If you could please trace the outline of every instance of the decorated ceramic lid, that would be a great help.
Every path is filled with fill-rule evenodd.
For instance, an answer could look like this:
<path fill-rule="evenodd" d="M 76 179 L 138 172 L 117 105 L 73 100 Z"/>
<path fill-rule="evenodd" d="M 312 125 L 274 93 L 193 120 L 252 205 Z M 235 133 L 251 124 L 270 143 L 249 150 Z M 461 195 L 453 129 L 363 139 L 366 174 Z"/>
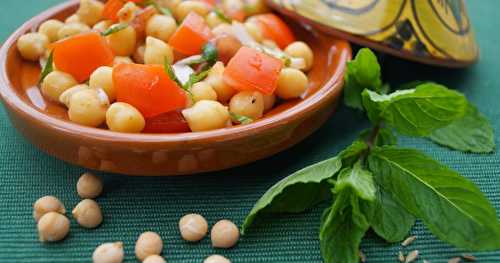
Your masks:
<path fill-rule="evenodd" d="M 322 30 L 353 42 L 404 58 L 430 64 L 453 67 L 463 67 L 476 62 L 479 56 L 479 52 L 466 10 L 464 0 L 268 0 L 271 6 L 279 11 L 303 21 L 312 24 Z"/>

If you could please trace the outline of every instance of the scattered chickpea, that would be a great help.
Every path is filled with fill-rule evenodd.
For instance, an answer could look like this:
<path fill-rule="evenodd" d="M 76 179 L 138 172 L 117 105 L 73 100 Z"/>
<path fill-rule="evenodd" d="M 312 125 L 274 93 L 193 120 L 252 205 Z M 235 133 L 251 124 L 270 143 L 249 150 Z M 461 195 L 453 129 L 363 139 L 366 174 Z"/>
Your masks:
<path fill-rule="evenodd" d="M 145 232 L 140 235 L 136 243 L 135 248 L 135 253 L 138 260 L 142 261 L 148 257 L 148 256 L 161 254 L 163 247 L 163 242 L 161 238 L 157 233 L 148 231 L 150 232 Z"/>
<path fill-rule="evenodd" d="M 126 103 L 121 102 L 117 102 L 112 104 L 109 108 L 106 113 L 106 121 L 108 128 L 112 131 L 132 133 L 139 133 L 144 129 L 145 125 L 145 120 L 141 113 L 137 109 L 131 105 Z"/>
<path fill-rule="evenodd" d="M 85 172 L 87 173 L 82 174 L 79 179 L 77 183 L 77 192 L 80 197 L 84 199 L 93 199 L 98 197 L 102 192 L 103 188 L 103 184 L 101 179 L 97 176 L 91 173 Z"/>
<path fill-rule="evenodd" d="M 68 114 L 70 120 L 76 123 L 83 125 L 92 127 L 96 127 L 100 125 L 105 121 L 106 117 L 106 112 L 109 102 L 103 99 L 99 94 L 97 90 L 88 88 L 89 89 L 84 89 L 72 95 L 70 99 Z"/>
<path fill-rule="evenodd" d="M 92 260 L 93 258 L 93 263 L 122 263 L 124 259 L 124 254 L 123 243 L 121 242 L 117 242 L 113 243 L 104 243 L 97 247 L 93 253 Z"/>
<path fill-rule="evenodd" d="M 183 110 L 182 113 L 192 131 L 205 131 L 217 129 L 226 127 L 226 125 L 230 119 L 230 116 L 227 108 L 220 103 L 215 101 L 206 100 L 202 100 L 197 102 L 190 108 Z"/>
<path fill-rule="evenodd" d="M 37 227 L 40 241 L 45 242 L 54 242 L 59 241 L 65 238 L 69 232 L 70 227 L 70 223 L 67 217 L 59 213 L 55 212 L 48 212 L 42 216 L 38 222 Z"/>
<path fill-rule="evenodd" d="M 78 83 L 71 75 L 60 71 L 53 71 L 46 76 L 43 81 L 41 85 L 41 91 L 44 96 L 49 99 L 57 103 L 61 94 L 70 88 L 76 86 Z"/>
<path fill-rule="evenodd" d="M 90 229 L 95 228 L 101 224 L 103 220 L 102 212 L 100 207 L 94 200 L 88 199 L 84 199 L 74 208 L 72 212 L 73 216 L 77 221 L 79 225 L 85 228 L 89 228 Z"/>
<path fill-rule="evenodd" d="M 217 101 L 217 94 L 211 86 L 211 85 L 204 81 L 203 81 L 196 83 L 192 86 L 191 91 L 192 96 L 194 101 L 195 102 L 203 100 L 210 100 Z"/>
<path fill-rule="evenodd" d="M 169 39 L 176 30 L 177 26 L 175 19 L 171 17 L 163 15 L 155 15 L 149 19 L 146 25 L 146 34 L 161 40 L 167 43 Z"/>
<path fill-rule="evenodd" d="M 219 25 L 225 23 L 216 13 L 212 11 L 207 15 L 205 19 L 207 24 L 210 28 L 214 28 Z"/>
<path fill-rule="evenodd" d="M 137 5 L 133 2 L 128 2 L 118 11 L 117 15 L 121 23 L 128 23 L 132 21 L 135 17 L 135 13 L 139 10 L 138 9 Z"/>
<path fill-rule="evenodd" d="M 248 33 L 253 37 L 255 41 L 260 42 L 263 40 L 263 36 L 262 32 L 260 28 L 256 22 L 250 19 L 244 23 L 244 25 Z"/>
<path fill-rule="evenodd" d="M 248 117 L 255 120 L 261 118 L 264 112 L 264 99 L 262 93 L 255 91 L 241 91 L 232 97 L 229 104 L 229 110 L 234 113 Z"/>
<path fill-rule="evenodd" d="M 100 32 L 104 32 L 109 29 L 109 27 L 113 24 L 111 20 L 103 20 L 105 21 L 101 21 L 95 24 L 92 29 L 97 31 Z"/>
<path fill-rule="evenodd" d="M 144 64 L 144 60 L 145 50 L 146 49 L 145 45 L 140 45 L 135 51 L 133 55 L 133 58 L 136 63 Z"/>
<path fill-rule="evenodd" d="M 86 85 L 76 85 L 66 90 L 61 94 L 59 98 L 59 102 L 65 105 L 66 105 L 67 108 L 69 108 L 71 97 L 78 92 L 84 90 L 84 89 L 88 89 L 90 88 Z"/>
<path fill-rule="evenodd" d="M 175 9 L 177 6 L 182 0 L 157 0 L 157 1 L 160 6 L 169 8 L 171 10 L 175 10 Z"/>
<path fill-rule="evenodd" d="M 66 18 L 65 23 L 65 24 L 76 23 L 83 23 L 77 14 L 74 14 Z"/>
<path fill-rule="evenodd" d="M 175 16 L 178 21 L 182 21 L 190 12 L 194 12 L 203 17 L 204 17 L 210 12 L 211 8 L 208 4 L 202 1 L 198 1 L 186 0 L 188 1 L 183 1 L 179 3 L 176 7 L 175 12 Z"/>
<path fill-rule="evenodd" d="M 134 53 L 137 39 L 136 31 L 132 26 L 128 26 L 123 29 L 117 32 L 110 35 L 106 36 L 107 41 L 111 48 L 117 56 L 129 56 Z M 111 28 L 118 26 L 120 24 L 116 24 L 111 26 Z"/>
<path fill-rule="evenodd" d="M 269 95 L 263 95 L 264 105 L 264 112 L 266 112 L 272 109 L 274 105 L 276 100 L 276 96 L 273 94 Z"/>
<path fill-rule="evenodd" d="M 88 25 L 78 22 L 74 22 L 72 23 L 68 23 L 59 29 L 58 34 L 58 38 L 59 40 L 63 39 L 82 33 L 90 31 L 91 29 Z"/>
<path fill-rule="evenodd" d="M 152 256 L 148 256 L 143 262 L 144 263 L 166 263 L 165 259 L 162 257 L 158 255 L 150 255 Z"/>
<path fill-rule="evenodd" d="M 235 11 L 244 11 L 244 5 L 243 0 L 222 0 L 221 2 L 222 6 L 222 10 Z"/>
<path fill-rule="evenodd" d="M 308 79 L 306 75 L 301 71 L 297 69 L 291 68 L 284 68 L 280 73 L 278 81 L 278 85 L 274 93 L 281 98 L 285 99 L 289 99 L 298 98 L 305 92 L 308 86 Z"/>
<path fill-rule="evenodd" d="M 32 61 L 36 61 L 42 56 L 43 56 L 46 50 L 49 43 L 49 38 L 45 34 L 37 33 L 27 33 L 19 38 L 17 42 L 17 47 L 21 55 L 24 59 Z"/>
<path fill-rule="evenodd" d="M 113 61 L 113 66 L 115 66 L 119 64 L 133 64 L 134 62 L 130 57 L 126 56 L 115 56 L 114 60 Z"/>
<path fill-rule="evenodd" d="M 99 89 L 99 88 L 103 89 L 106 93 L 110 102 L 114 101 L 116 97 L 116 92 L 113 83 L 112 75 L 113 71 L 113 68 L 107 66 L 103 66 L 98 68 L 91 74 L 89 81 L 89 87 L 92 89 Z"/>
<path fill-rule="evenodd" d="M 45 214 L 49 212 L 56 212 L 61 214 L 65 214 L 66 211 L 64 206 L 60 200 L 53 196 L 45 196 L 40 198 L 34 203 L 33 208 L 33 216 L 36 222 L 38 222 L 41 217 Z"/>
<path fill-rule="evenodd" d="M 81 21 L 89 26 L 92 26 L 98 22 L 102 19 L 102 15 L 104 8 L 104 4 L 97 0 L 81 0 L 79 8 L 76 13 Z"/>
<path fill-rule="evenodd" d="M 38 30 L 38 32 L 47 36 L 49 40 L 49 42 L 54 42 L 58 40 L 58 32 L 64 25 L 64 23 L 60 21 L 53 19 L 51 19 L 46 21 L 41 24 Z"/>
<path fill-rule="evenodd" d="M 237 226 L 232 222 L 228 220 L 221 220 L 213 226 L 211 230 L 211 234 L 212 246 L 218 248 L 229 248 L 234 246 L 238 242 L 239 236 L 239 231 Z"/>
<path fill-rule="evenodd" d="M 306 68 L 303 70 L 307 71 L 310 70 L 313 64 L 314 60 L 314 56 L 313 52 L 309 46 L 305 43 L 301 41 L 296 41 L 287 46 L 284 51 L 289 55 L 293 57 L 300 58 L 304 59 L 306 63 Z"/>
<path fill-rule="evenodd" d="M 181 236 L 184 240 L 192 242 L 196 242 L 201 240 L 207 235 L 208 231 L 208 224 L 204 217 L 198 214 L 187 214 L 180 219 L 179 224 L 179 228 Z"/>
<path fill-rule="evenodd" d="M 225 68 L 223 62 L 217 61 L 211 69 L 205 81 L 212 87 L 217 94 L 218 100 L 222 103 L 228 102 L 231 98 L 237 91 L 231 87 L 225 84 L 223 80 L 223 75 Z"/>
<path fill-rule="evenodd" d="M 216 36 L 218 36 L 224 34 L 234 35 L 234 33 L 232 29 L 231 25 L 227 24 L 228 23 L 224 23 L 217 26 L 212 29 L 212 33 Z"/>
<path fill-rule="evenodd" d="M 236 54 L 241 47 L 242 45 L 240 41 L 235 37 L 231 35 L 227 34 L 220 34 L 215 40 L 215 46 L 217 50 L 219 60 L 227 64 L 232 57 Z"/>
<path fill-rule="evenodd" d="M 146 43 L 144 55 L 144 60 L 145 64 L 156 64 L 163 65 L 165 60 L 166 59 L 170 65 L 174 60 L 174 56 L 173 49 L 168 44 L 161 40 L 150 36 L 146 38 Z"/>
<path fill-rule="evenodd" d="M 225 257 L 220 255 L 212 255 L 208 257 L 202 262 L 205 263 L 231 263 L 231 261 Z"/>

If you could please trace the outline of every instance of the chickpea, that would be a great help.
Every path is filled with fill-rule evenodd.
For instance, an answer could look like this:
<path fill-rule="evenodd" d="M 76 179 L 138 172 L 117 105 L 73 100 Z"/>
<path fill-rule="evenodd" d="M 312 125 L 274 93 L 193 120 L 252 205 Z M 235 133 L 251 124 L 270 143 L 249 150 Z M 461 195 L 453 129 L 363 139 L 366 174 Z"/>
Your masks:
<path fill-rule="evenodd" d="M 80 2 L 80 6 L 76 13 L 81 21 L 89 26 L 92 26 L 98 22 L 102 19 L 102 15 L 104 8 L 104 4 L 97 0 L 81 0 Z"/>
<path fill-rule="evenodd" d="M 179 3 L 176 7 L 174 14 L 176 18 L 178 21 L 182 21 L 189 13 L 194 12 L 203 17 L 204 17 L 210 12 L 211 8 L 207 3 L 201 1 L 197 1 L 187 0 L 188 1 L 183 1 Z"/>
<path fill-rule="evenodd" d="M 111 20 L 104 20 L 95 24 L 92 29 L 99 32 L 104 32 L 109 29 L 109 27 L 113 24 Z"/>
<path fill-rule="evenodd" d="M 132 21 L 135 17 L 136 12 L 139 10 L 139 9 L 135 3 L 133 2 L 128 2 L 118 11 L 117 15 L 121 23 L 128 23 Z"/>
<path fill-rule="evenodd" d="M 284 51 L 289 55 L 293 57 L 305 59 L 306 66 L 307 67 L 303 70 L 306 71 L 310 70 L 314 62 L 314 56 L 313 52 L 309 46 L 305 43 L 301 41 L 296 41 L 287 46 Z"/>
<path fill-rule="evenodd" d="M 245 12 L 247 16 L 249 16 L 266 13 L 270 12 L 270 8 L 267 5 L 265 1 L 266 0 L 246 0 L 245 3 Z"/>
<path fill-rule="evenodd" d="M 86 85 L 77 85 L 66 90 L 61 94 L 59 98 L 59 102 L 65 105 L 66 105 L 67 108 L 69 108 L 71 97 L 78 92 L 84 90 L 84 89 L 88 89 L 90 88 Z"/>
<path fill-rule="evenodd" d="M 248 33 L 253 37 L 255 41 L 260 42 L 264 39 L 263 34 L 260 28 L 256 22 L 250 19 L 244 23 L 244 25 Z"/>
<path fill-rule="evenodd" d="M 163 242 L 161 238 L 157 233 L 148 231 L 141 234 L 136 242 L 135 249 L 135 254 L 138 260 L 142 261 L 148 257 L 148 256 L 161 254 L 163 247 Z"/>
<path fill-rule="evenodd" d="M 175 10 L 176 6 L 182 1 L 180 0 L 157 0 L 157 1 L 160 6 L 169 8 L 171 10 Z"/>
<path fill-rule="evenodd" d="M 116 91 L 113 84 L 113 77 L 112 79 L 113 68 L 106 66 L 102 66 L 98 68 L 91 74 L 89 81 L 89 85 L 91 89 L 99 89 L 99 88 L 103 89 L 106 93 L 110 102 L 114 101 L 116 97 Z"/>
<path fill-rule="evenodd" d="M 55 212 L 48 212 L 42 216 L 38 222 L 37 227 L 40 241 L 45 242 L 54 242 L 59 241 L 65 238 L 69 232 L 70 227 L 70 223 L 67 217 L 59 213 Z"/>
<path fill-rule="evenodd" d="M 64 25 L 64 23 L 60 21 L 53 19 L 51 19 L 46 21 L 41 24 L 38 30 L 38 32 L 47 36 L 49 40 L 49 42 L 54 42 L 58 40 L 58 32 Z"/>
<path fill-rule="evenodd" d="M 70 120 L 76 123 L 83 125 L 92 127 L 96 127 L 100 125 L 105 121 L 106 117 L 106 112 L 109 102 L 104 99 L 99 95 L 98 90 L 92 89 L 84 89 L 78 92 L 77 92 L 71 96 L 70 101 L 68 114 Z"/>
<path fill-rule="evenodd" d="M 167 44 L 161 40 L 157 39 L 153 37 L 146 37 L 146 45 L 144 55 L 144 64 L 156 64 L 163 65 L 165 60 L 166 59 L 170 65 L 174 60 L 174 56 L 173 49 Z"/>
<path fill-rule="evenodd" d="M 187 241 L 194 242 L 200 241 L 202 239 L 207 235 L 208 231 L 208 224 L 204 217 L 198 214 L 187 214 L 180 219 L 179 223 L 179 227 L 180 233 L 183 239 Z"/>
<path fill-rule="evenodd" d="M 91 29 L 90 27 L 85 24 L 77 22 L 73 22 L 73 23 L 66 24 L 58 30 L 58 38 L 59 40 L 63 39 L 79 34 L 90 31 Z"/>
<path fill-rule="evenodd" d="M 49 212 L 56 212 L 61 214 L 65 214 L 66 211 L 64 206 L 60 200 L 53 196 L 45 196 L 40 198 L 34 203 L 33 208 L 33 216 L 36 222 L 38 222 L 41 217 L 45 214 Z"/>
<path fill-rule="evenodd" d="M 93 253 L 92 260 L 93 258 L 93 263 L 122 263 L 124 258 L 124 254 L 123 243 L 121 242 L 117 242 L 113 243 L 104 243 L 97 247 Z"/>
<path fill-rule="evenodd" d="M 106 122 L 110 130 L 119 132 L 134 133 L 140 133 L 144 129 L 145 125 L 145 120 L 141 113 L 137 109 L 131 105 L 126 103 L 118 102 L 111 105 L 106 113 Z"/>
<path fill-rule="evenodd" d="M 107 41 L 111 48 L 117 56 L 129 56 L 133 54 L 135 50 L 136 43 L 137 37 L 135 29 L 130 26 L 128 26 L 123 29 L 115 33 L 106 36 Z M 120 26 L 116 24 L 110 27 Z"/>
<path fill-rule="evenodd" d="M 43 95 L 47 98 L 52 101 L 58 102 L 61 94 L 70 88 L 78 84 L 78 82 L 69 74 L 59 71 L 53 71 L 46 76 L 43 81 L 41 85 L 41 91 Z"/>
<path fill-rule="evenodd" d="M 273 94 L 269 95 L 263 95 L 264 103 L 264 112 L 266 112 L 272 109 L 274 105 L 276 100 L 276 96 Z"/>
<path fill-rule="evenodd" d="M 276 95 L 283 99 L 288 99 L 299 98 L 306 90 L 308 86 L 308 79 L 306 75 L 301 71 L 297 69 L 291 68 L 284 68 L 280 73 L 278 81 L 278 85 L 275 91 Z"/>
<path fill-rule="evenodd" d="M 66 18 L 65 23 L 65 24 L 76 23 L 83 23 L 77 14 L 74 14 Z"/>
<path fill-rule="evenodd" d="M 205 81 L 212 87 L 217 94 L 217 97 L 220 102 L 225 103 L 231 99 L 231 98 L 237 91 L 231 87 L 225 84 L 223 79 L 223 75 L 225 68 L 222 62 L 218 61 L 211 69 Z"/>
<path fill-rule="evenodd" d="M 212 29 L 212 33 L 216 36 L 218 36 L 224 34 L 233 35 L 234 37 L 234 33 L 232 29 L 231 25 L 227 24 L 228 23 L 224 23 L 217 26 Z"/>
<path fill-rule="evenodd" d="M 232 222 L 228 220 L 221 220 L 215 224 L 212 228 L 211 233 L 212 246 L 218 248 L 229 248 L 234 246 L 238 242 L 239 236 L 239 231 L 236 225 Z"/>
<path fill-rule="evenodd" d="M 255 120 L 260 118 L 263 116 L 264 108 L 264 99 L 262 93 L 255 91 L 241 91 L 232 97 L 229 104 L 229 110 L 234 113 L 248 117 Z"/>
<path fill-rule="evenodd" d="M 136 50 L 133 55 L 133 58 L 136 63 L 144 64 L 144 60 L 145 50 L 146 49 L 145 45 L 140 45 Z"/>
<path fill-rule="evenodd" d="M 88 199 L 84 199 L 74 208 L 72 212 L 73 216 L 77 221 L 79 225 L 85 228 L 89 228 L 90 229 L 95 228 L 101 224 L 103 220 L 102 212 L 100 207 L 94 200 Z"/>
<path fill-rule="evenodd" d="M 167 43 L 169 39 L 176 30 L 177 26 L 175 19 L 169 16 L 161 15 L 155 15 L 149 19 L 146 25 L 146 32 L 147 36 L 151 36 L 161 40 Z"/>
<path fill-rule="evenodd" d="M 225 257 L 220 255 L 211 255 L 205 259 L 203 263 L 231 263 L 231 261 Z"/>
<path fill-rule="evenodd" d="M 119 64 L 132 64 L 134 63 L 132 59 L 130 57 L 124 56 L 115 56 L 114 60 L 113 61 L 113 66 L 115 66 Z"/>
<path fill-rule="evenodd" d="M 210 100 L 217 101 L 217 94 L 214 90 L 207 82 L 202 81 L 197 83 L 196 83 L 192 86 L 191 91 L 194 102 L 200 101 L 203 100 Z"/>
<path fill-rule="evenodd" d="M 17 47 L 22 57 L 27 60 L 36 61 L 42 56 L 43 56 L 46 50 L 49 43 L 49 39 L 46 35 L 38 33 L 27 33 L 19 38 L 17 42 Z"/>
<path fill-rule="evenodd" d="M 215 42 L 215 46 L 217 50 L 219 60 L 226 64 L 227 64 L 232 57 L 236 54 L 241 47 L 242 45 L 240 41 L 235 37 L 231 35 L 225 34 L 221 34 L 216 38 Z"/>
<path fill-rule="evenodd" d="M 82 174 L 77 183 L 77 192 L 80 197 L 86 199 L 93 199 L 98 197 L 102 192 L 103 188 L 103 184 L 101 179 L 97 176 L 91 173 L 85 172 L 87 173 Z"/>
<path fill-rule="evenodd" d="M 162 257 L 158 255 L 150 255 L 152 256 L 148 256 L 143 262 L 144 263 L 166 263 L 165 259 Z"/>
<path fill-rule="evenodd" d="M 216 13 L 212 11 L 212 12 L 209 13 L 205 18 L 207 24 L 210 28 L 214 28 L 219 25 L 222 24 L 227 23 L 221 19 Z"/>
<path fill-rule="evenodd" d="M 206 100 L 202 100 L 195 103 L 193 107 L 183 110 L 182 113 L 192 131 L 203 131 L 212 130 L 225 127 L 227 122 L 231 119 L 227 108 L 218 102 Z"/>

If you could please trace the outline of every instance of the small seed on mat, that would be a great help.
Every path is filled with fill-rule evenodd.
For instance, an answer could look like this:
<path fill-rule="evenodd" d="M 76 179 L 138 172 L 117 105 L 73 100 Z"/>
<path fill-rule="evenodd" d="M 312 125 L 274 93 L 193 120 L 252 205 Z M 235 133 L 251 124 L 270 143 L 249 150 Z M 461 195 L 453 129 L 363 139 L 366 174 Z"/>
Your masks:
<path fill-rule="evenodd" d="M 459 257 L 455 257 L 450 259 L 449 258 L 448 263 L 457 263 L 461 262 L 461 258 Z"/>
<path fill-rule="evenodd" d="M 407 246 L 411 244 L 417 237 L 415 236 L 411 236 L 407 238 L 402 242 L 401 246 L 402 245 L 403 246 Z"/>
<path fill-rule="evenodd" d="M 405 262 L 405 257 L 402 251 L 399 251 L 398 256 L 398 260 L 401 262 Z"/>
<path fill-rule="evenodd" d="M 477 260 L 478 259 L 474 256 L 469 254 L 462 254 L 462 258 L 467 261 L 473 262 Z"/>
<path fill-rule="evenodd" d="M 362 263 L 366 262 L 366 255 L 360 250 L 359 249 L 359 254 L 360 260 Z"/>
<path fill-rule="evenodd" d="M 410 252 L 409 252 L 406 258 L 405 263 L 409 263 L 413 262 L 417 259 L 419 255 L 419 251 L 418 250 L 414 250 Z"/>
<path fill-rule="evenodd" d="M 423 260 L 423 263 L 429 263 L 431 262 L 427 260 Z"/>

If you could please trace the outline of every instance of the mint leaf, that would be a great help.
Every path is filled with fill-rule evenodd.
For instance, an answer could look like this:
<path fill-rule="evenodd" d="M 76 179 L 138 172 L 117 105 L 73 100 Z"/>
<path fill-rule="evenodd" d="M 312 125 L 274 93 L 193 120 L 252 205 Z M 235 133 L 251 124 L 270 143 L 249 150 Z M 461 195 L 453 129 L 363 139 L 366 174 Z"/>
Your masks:
<path fill-rule="evenodd" d="M 108 36 L 112 34 L 116 33 L 125 29 L 130 25 L 127 23 L 121 23 L 117 25 L 115 25 L 113 26 L 101 33 L 102 36 Z"/>
<path fill-rule="evenodd" d="M 219 19 L 226 23 L 232 24 L 230 23 L 232 23 L 232 19 L 231 19 L 224 14 L 219 8 L 216 8 L 212 11 L 216 14 Z"/>
<path fill-rule="evenodd" d="M 397 242 L 406 238 L 413 225 L 415 224 L 416 218 L 405 210 L 405 208 L 401 207 L 384 189 L 378 189 L 373 207 L 373 216 L 370 222 L 371 226 L 376 233 L 385 240 L 389 242 Z"/>
<path fill-rule="evenodd" d="M 342 160 L 342 164 L 344 167 L 348 167 L 354 165 L 354 164 L 359 158 L 362 153 L 368 150 L 368 146 L 365 142 L 360 140 L 356 140 L 348 147 L 339 153 L 338 155 Z"/>
<path fill-rule="evenodd" d="M 195 73 L 191 74 L 188 81 L 183 85 L 183 89 L 186 90 L 190 90 L 194 84 L 198 83 L 198 82 L 202 81 L 208 76 L 209 70 L 205 70 L 199 73 Z"/>
<path fill-rule="evenodd" d="M 344 103 L 348 106 L 356 109 L 363 110 L 361 93 L 366 89 L 373 90 L 379 92 L 382 86 L 381 75 L 381 70 L 375 54 L 369 48 L 364 48 L 359 50 L 354 60 L 347 63 L 347 70 L 344 78 L 345 82 L 344 89 Z"/>
<path fill-rule="evenodd" d="M 363 104 L 371 121 L 376 124 L 382 121 L 394 128 L 401 134 L 411 136 L 425 136 L 429 135 L 434 131 L 450 124 L 454 121 L 463 117 L 465 113 L 467 105 L 467 101 L 465 97 L 458 92 L 449 89 L 441 85 L 430 83 L 418 85 L 416 89 L 399 90 L 388 95 L 381 95 L 375 92 L 368 90 L 363 91 Z"/>
<path fill-rule="evenodd" d="M 494 134 L 493 128 L 487 118 L 481 113 L 478 110 L 475 106 L 469 103 L 464 117 L 443 128 L 441 128 L 433 132 L 429 137 L 433 141 L 441 145 L 443 145 L 453 149 L 465 152 L 484 153 L 488 153 L 494 151 L 495 147 Z"/>
<path fill-rule="evenodd" d="M 429 157 L 415 150 L 409 149 L 401 149 L 394 147 L 375 147 L 368 158 L 369 168 L 374 173 L 376 182 L 386 191 L 403 207 L 412 214 L 420 218 L 437 237 L 460 248 L 475 250 L 489 250 L 500 249 L 500 224 L 497 219 L 495 210 L 486 198 L 474 184 L 450 169 L 440 164 Z"/>
<path fill-rule="evenodd" d="M 253 222 L 257 215 L 263 212 L 270 213 L 278 213 L 280 212 L 295 213 L 301 212 L 310 207 L 328 198 L 330 194 L 327 186 L 326 188 L 326 181 L 332 177 L 341 169 L 342 163 L 340 157 L 336 157 L 314 164 L 296 172 L 280 181 L 270 188 L 256 203 L 253 208 L 247 216 L 242 226 L 241 231 L 243 235 Z"/>
<path fill-rule="evenodd" d="M 50 53 L 48 58 L 43 69 L 42 69 L 38 84 L 41 84 L 47 75 L 54 71 L 53 58 L 54 52 L 53 49 Z"/>
<path fill-rule="evenodd" d="M 246 116 L 241 115 L 236 113 L 230 112 L 230 116 L 233 122 L 237 122 L 241 124 L 248 124 L 253 122 L 254 120 Z"/>
<path fill-rule="evenodd" d="M 346 168 L 342 170 L 339 174 L 334 188 L 334 192 L 338 193 L 348 187 L 354 190 L 358 197 L 365 200 L 371 201 L 375 200 L 375 195 L 376 189 L 373 180 L 371 172 L 363 169 L 361 165 L 361 161 L 359 161 L 354 164 L 353 168 Z"/>
<path fill-rule="evenodd" d="M 375 146 L 394 145 L 398 144 L 397 143 L 397 138 L 394 134 L 391 129 L 387 128 L 380 128 L 375 136 L 373 140 Z M 373 129 L 369 129 L 362 131 L 360 135 L 360 139 L 366 141 L 370 140 L 373 132 Z"/>

